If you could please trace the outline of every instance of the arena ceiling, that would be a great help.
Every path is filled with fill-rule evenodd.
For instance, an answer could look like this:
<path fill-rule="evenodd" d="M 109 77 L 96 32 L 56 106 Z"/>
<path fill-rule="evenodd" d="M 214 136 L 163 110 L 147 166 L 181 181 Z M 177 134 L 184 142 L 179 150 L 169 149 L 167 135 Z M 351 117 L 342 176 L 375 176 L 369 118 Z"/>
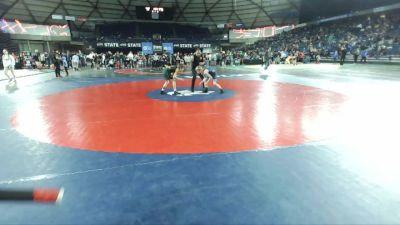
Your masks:
<path fill-rule="evenodd" d="M 251 28 L 272 25 L 277 25 L 296 24 L 298 21 L 299 10 L 301 0 L 156 0 L 146 0 L 142 1 L 132 0 L 1 0 L 0 5 L 0 18 L 13 19 L 18 19 L 25 22 L 40 24 L 47 24 L 60 23 L 60 21 L 51 19 L 53 14 L 74 16 L 78 19 L 71 25 L 73 30 L 93 30 L 96 23 L 113 22 L 120 22 L 138 21 L 136 17 L 136 6 L 147 6 L 174 7 L 176 11 L 172 23 L 193 24 L 205 27 L 216 27 L 217 24 L 233 24 L 242 23 L 247 28 Z M 152 21 L 159 23 L 169 23 L 162 21 Z"/>

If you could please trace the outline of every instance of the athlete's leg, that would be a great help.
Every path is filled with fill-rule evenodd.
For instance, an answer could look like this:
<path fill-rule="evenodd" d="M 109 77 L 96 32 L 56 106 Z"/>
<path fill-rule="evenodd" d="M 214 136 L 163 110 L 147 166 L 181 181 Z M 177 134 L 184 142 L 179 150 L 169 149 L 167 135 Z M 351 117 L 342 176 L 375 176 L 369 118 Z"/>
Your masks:
<path fill-rule="evenodd" d="M 217 86 L 219 89 L 223 89 L 221 85 L 218 83 L 216 79 L 213 80 L 213 85 Z"/>
<path fill-rule="evenodd" d="M 172 80 L 172 84 L 174 92 L 176 91 L 176 78 L 175 78 Z"/>
<path fill-rule="evenodd" d="M 162 87 L 161 92 L 162 95 L 165 94 L 165 89 L 168 85 L 169 84 L 169 80 L 165 80 L 165 81 Z"/>
<path fill-rule="evenodd" d="M 172 83 L 174 91 L 174 95 L 177 95 L 181 93 L 177 92 L 176 86 L 176 82 L 177 78 L 175 77 L 173 77 Z"/>
<path fill-rule="evenodd" d="M 199 74 L 199 75 L 202 81 L 204 78 L 205 77 L 201 74 Z M 201 82 L 202 87 L 204 88 L 205 87 L 203 82 L 202 84 Z"/>
<path fill-rule="evenodd" d="M 217 79 L 214 79 L 213 81 L 213 85 L 217 86 L 219 88 L 220 92 L 220 94 L 224 93 L 222 86 L 218 83 Z"/>
<path fill-rule="evenodd" d="M 192 78 L 191 87 L 191 91 L 194 92 L 194 91 L 195 82 L 197 77 L 197 73 L 193 68 L 192 70 Z"/>
<path fill-rule="evenodd" d="M 8 73 L 9 69 L 10 68 L 6 67 L 4 69 L 4 73 L 7 77 L 10 83 L 12 80 L 9 75 Z"/>
<path fill-rule="evenodd" d="M 204 89 L 203 87 L 203 93 L 207 93 L 208 91 L 208 84 L 211 79 L 211 78 L 207 76 L 203 78 L 203 85 Z"/>
<path fill-rule="evenodd" d="M 14 67 L 11 67 L 10 69 L 11 73 L 13 76 L 14 81 L 16 82 L 16 76 L 14 71 Z"/>
<path fill-rule="evenodd" d="M 168 86 L 169 82 L 169 80 L 165 80 L 164 85 L 163 83 L 162 90 L 163 90 Z"/>

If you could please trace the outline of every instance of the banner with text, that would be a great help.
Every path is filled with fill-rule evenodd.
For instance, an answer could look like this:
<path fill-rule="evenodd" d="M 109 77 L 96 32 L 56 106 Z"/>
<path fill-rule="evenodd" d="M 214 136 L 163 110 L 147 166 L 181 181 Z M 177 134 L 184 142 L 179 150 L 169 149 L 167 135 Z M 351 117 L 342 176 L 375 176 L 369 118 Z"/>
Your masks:
<path fill-rule="evenodd" d="M 177 43 L 173 44 L 173 47 L 176 48 L 186 49 L 197 48 L 211 48 L 211 44 L 207 43 L 197 43 L 199 44 L 195 43 L 196 44 L 190 43 Z"/>
<path fill-rule="evenodd" d="M 97 45 L 97 47 L 112 48 L 142 48 L 141 43 L 127 42 L 98 42 Z"/>
<path fill-rule="evenodd" d="M 160 51 L 165 50 L 168 52 L 173 53 L 175 48 L 176 49 L 192 49 L 199 48 L 203 49 L 206 48 L 210 48 L 213 46 L 209 43 L 174 43 L 170 42 L 160 43 L 153 44 L 153 42 L 126 42 L 124 41 L 120 42 L 114 41 L 116 42 L 97 42 L 97 47 L 100 48 L 141 48 L 145 55 L 146 54 L 151 54 L 155 51 L 159 52 Z M 147 52 L 152 52 L 150 53 L 145 53 Z M 146 50 L 143 49 L 145 48 Z"/>

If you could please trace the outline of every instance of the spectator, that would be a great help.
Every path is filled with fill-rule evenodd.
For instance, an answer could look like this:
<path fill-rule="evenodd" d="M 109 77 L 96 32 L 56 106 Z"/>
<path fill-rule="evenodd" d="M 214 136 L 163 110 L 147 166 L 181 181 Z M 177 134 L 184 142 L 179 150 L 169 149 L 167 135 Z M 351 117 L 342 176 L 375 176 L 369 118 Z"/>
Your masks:
<path fill-rule="evenodd" d="M 361 51 L 361 63 L 366 63 L 366 62 L 368 55 L 368 51 L 369 50 L 365 49 Z"/>

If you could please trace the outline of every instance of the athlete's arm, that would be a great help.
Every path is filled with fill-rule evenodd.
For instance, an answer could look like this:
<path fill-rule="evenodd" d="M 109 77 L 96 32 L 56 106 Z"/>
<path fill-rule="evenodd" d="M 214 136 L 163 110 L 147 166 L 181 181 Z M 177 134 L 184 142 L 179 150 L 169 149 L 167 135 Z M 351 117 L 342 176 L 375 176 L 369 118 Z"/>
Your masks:
<path fill-rule="evenodd" d="M 203 81 L 206 86 L 211 79 L 212 81 L 212 77 L 209 73 L 209 70 L 207 69 L 205 69 L 203 73 L 204 78 Z"/>
<path fill-rule="evenodd" d="M 203 78 L 200 82 L 199 85 L 201 85 L 205 82 L 206 78 L 204 76 Z"/>

